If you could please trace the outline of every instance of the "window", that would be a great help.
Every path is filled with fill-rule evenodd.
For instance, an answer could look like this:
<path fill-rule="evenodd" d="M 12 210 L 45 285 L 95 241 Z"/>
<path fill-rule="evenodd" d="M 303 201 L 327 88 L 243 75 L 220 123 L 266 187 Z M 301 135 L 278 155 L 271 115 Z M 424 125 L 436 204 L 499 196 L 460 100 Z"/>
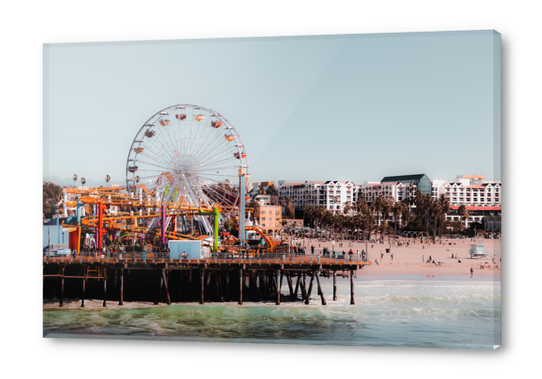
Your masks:
<path fill-rule="evenodd" d="M 262 214 L 266 214 L 266 211 L 264 210 L 263 209 Z"/>
<path fill-rule="evenodd" d="M 265 221 L 267 219 L 264 217 L 262 217 L 262 220 Z"/>
<path fill-rule="evenodd" d="M 280 217 L 279 219 L 277 216 L 276 221 L 280 221 Z"/>

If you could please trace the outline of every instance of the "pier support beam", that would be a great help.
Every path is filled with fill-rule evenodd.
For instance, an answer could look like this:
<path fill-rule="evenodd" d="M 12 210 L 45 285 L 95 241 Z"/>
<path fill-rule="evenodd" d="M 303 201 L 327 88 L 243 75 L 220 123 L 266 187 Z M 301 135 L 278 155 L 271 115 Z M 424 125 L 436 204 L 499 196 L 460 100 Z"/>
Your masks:
<path fill-rule="evenodd" d="M 321 297 L 321 301 L 322 305 L 326 305 L 325 297 L 324 296 L 323 292 L 321 288 L 319 272 L 319 270 L 316 270 L 316 277 L 318 288 L 319 293 Z"/>
<path fill-rule="evenodd" d="M 316 271 L 314 270 L 312 274 L 311 280 L 309 285 L 308 294 L 307 292 L 306 297 L 305 304 L 309 304 L 311 294 Z"/>
<path fill-rule="evenodd" d="M 83 270 L 84 274 L 82 286 L 82 300 L 81 307 L 84 307 L 85 296 L 86 290 L 86 269 Z"/>
<path fill-rule="evenodd" d="M 59 306 L 62 307 L 63 307 L 64 288 L 64 268 L 63 266 L 61 273 L 61 287 L 60 302 Z"/>
<path fill-rule="evenodd" d="M 350 283 L 351 291 L 350 298 L 351 296 L 350 304 L 353 305 L 355 304 L 354 295 L 354 274 L 355 270 L 351 269 L 350 272 Z"/>
<path fill-rule="evenodd" d="M 294 298 L 297 299 L 299 287 L 300 287 L 301 275 L 299 272 L 297 279 L 296 284 L 296 286 L 294 292 Z"/>
<path fill-rule="evenodd" d="M 307 298 L 306 284 L 306 280 L 305 273 L 303 273 L 300 278 L 301 280 L 302 278 L 301 286 L 302 300 L 306 300 Z"/>
<path fill-rule="evenodd" d="M 205 279 L 205 269 L 201 268 L 203 269 L 200 269 L 200 283 L 201 289 L 200 304 L 204 304 L 204 297 Z"/>
<path fill-rule="evenodd" d="M 242 304 L 243 300 L 243 269 L 239 269 L 239 299 L 238 304 Z"/>
<path fill-rule="evenodd" d="M 280 293 L 282 281 L 281 271 L 282 270 L 278 269 L 276 271 L 276 280 L 277 284 L 276 295 L 276 305 L 280 305 L 280 299 L 281 293 Z"/>
<path fill-rule="evenodd" d="M 337 289 L 336 278 L 337 280 L 336 270 L 333 270 L 333 299 L 334 301 L 337 300 Z"/>
<path fill-rule="evenodd" d="M 103 307 L 106 307 L 106 303 L 107 289 L 107 280 L 105 268 L 104 269 L 103 287 L 103 294 L 104 298 L 103 299 Z"/>
<path fill-rule="evenodd" d="M 161 274 L 160 273 L 160 278 L 159 280 L 160 282 L 158 291 L 155 302 L 154 303 L 156 306 L 159 302 L 162 290 L 162 288 L 164 284 L 164 280 Z"/>
<path fill-rule="evenodd" d="M 171 303 L 168 287 L 168 283 L 166 275 L 165 268 L 162 268 L 161 270 L 162 280 L 164 283 L 167 299 L 167 304 L 170 305 Z"/>
<path fill-rule="evenodd" d="M 293 289 L 293 285 L 291 277 L 289 274 L 286 274 L 286 277 L 289 289 L 290 296 L 293 296 L 294 293 Z"/>
<path fill-rule="evenodd" d="M 119 301 L 119 305 L 123 305 L 123 295 L 124 277 L 124 268 L 121 268 L 120 271 L 120 290 Z"/>
<path fill-rule="evenodd" d="M 222 277 L 220 272 L 215 275 L 215 280 L 217 288 L 217 292 L 219 297 L 219 301 L 222 302 L 224 302 L 224 298 L 222 288 Z"/>

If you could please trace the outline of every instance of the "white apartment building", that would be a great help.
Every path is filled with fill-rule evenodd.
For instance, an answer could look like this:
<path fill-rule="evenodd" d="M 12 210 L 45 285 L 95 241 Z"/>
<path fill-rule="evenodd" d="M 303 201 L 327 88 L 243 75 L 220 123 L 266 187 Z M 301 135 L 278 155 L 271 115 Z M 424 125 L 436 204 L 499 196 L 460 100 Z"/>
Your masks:
<path fill-rule="evenodd" d="M 395 202 L 404 200 L 402 199 L 406 197 L 406 192 L 405 187 L 402 183 L 390 182 L 385 183 L 375 182 L 365 182 L 357 188 L 357 192 L 356 201 L 358 197 L 363 197 L 367 203 L 371 203 L 375 201 L 379 196 L 388 197 L 392 197 Z"/>
<path fill-rule="evenodd" d="M 312 206 L 318 206 L 318 190 L 324 182 L 307 181 L 303 183 L 281 183 L 278 190 L 280 198 L 281 197 L 286 201 L 287 197 L 291 199 L 292 203 L 296 209 L 301 209 L 303 205 Z"/>
<path fill-rule="evenodd" d="M 469 213 L 469 217 L 466 221 L 467 228 L 471 222 L 482 222 L 484 218 L 489 216 L 500 220 L 501 204 L 501 184 L 500 180 L 483 181 L 485 177 L 473 175 L 471 176 L 460 176 L 456 177 L 456 181 L 451 181 L 444 184 L 444 193 L 450 204 L 450 211 L 447 215 L 447 220 L 461 222 L 461 217 L 458 212 L 459 206 L 464 205 Z"/>
<path fill-rule="evenodd" d="M 352 182 L 348 181 L 344 182 L 336 181 L 328 181 L 318 187 L 318 204 L 331 211 L 336 212 L 342 212 L 344 208 L 345 203 L 349 202 L 353 203 L 357 198 L 355 194 L 357 190 L 356 185 Z"/>
<path fill-rule="evenodd" d="M 257 195 L 254 200 L 260 202 L 262 206 L 267 206 L 271 205 L 271 195 Z"/>
<path fill-rule="evenodd" d="M 445 194 L 445 187 L 448 182 L 449 184 L 449 181 L 440 179 L 433 179 L 431 182 L 431 194 L 434 200 L 439 198 L 441 194 Z"/>
<path fill-rule="evenodd" d="M 489 183 L 484 183 L 472 185 L 461 182 L 449 182 L 444 185 L 444 192 L 446 197 L 449 201 L 451 206 L 457 206 L 462 205 L 478 207 L 500 207 L 501 203 L 501 185 L 499 182 Z"/>
<path fill-rule="evenodd" d="M 285 199 L 290 198 L 293 204 L 296 209 L 301 209 L 303 205 L 312 206 L 322 206 L 331 211 L 336 212 L 343 211 L 345 202 L 353 202 L 357 200 L 356 193 L 356 187 L 353 182 L 329 181 L 325 182 L 317 181 L 307 181 L 304 183 L 283 183 L 279 188 L 279 196 Z"/>

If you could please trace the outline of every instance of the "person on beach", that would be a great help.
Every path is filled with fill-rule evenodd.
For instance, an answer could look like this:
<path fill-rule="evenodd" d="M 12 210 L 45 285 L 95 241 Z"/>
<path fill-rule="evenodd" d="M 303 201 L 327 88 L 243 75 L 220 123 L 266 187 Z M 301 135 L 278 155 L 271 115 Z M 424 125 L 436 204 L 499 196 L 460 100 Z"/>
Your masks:
<path fill-rule="evenodd" d="M 424 255 L 422 255 L 422 263 L 424 263 L 425 262 Z"/>
<path fill-rule="evenodd" d="M 473 269 L 471 266 L 470 271 L 471 276 L 473 273 Z"/>
<path fill-rule="evenodd" d="M 393 262 L 393 252 L 391 255 L 391 259 Z"/>

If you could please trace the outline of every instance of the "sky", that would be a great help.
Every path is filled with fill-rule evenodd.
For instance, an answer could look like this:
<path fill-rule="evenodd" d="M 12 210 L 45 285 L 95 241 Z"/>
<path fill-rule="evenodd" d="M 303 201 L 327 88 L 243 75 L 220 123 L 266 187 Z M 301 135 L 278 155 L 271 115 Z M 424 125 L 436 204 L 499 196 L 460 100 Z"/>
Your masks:
<path fill-rule="evenodd" d="M 51 44 L 44 44 L 44 180 L 69 185 L 74 174 L 87 179 L 87 185 L 105 184 L 104 177 L 110 175 L 112 183 L 125 184 L 126 159 L 136 133 L 150 117 L 166 107 L 178 104 L 195 104 L 218 111 L 233 124 L 246 146 L 251 181 L 278 180 L 349 180 L 354 182 L 379 181 L 386 176 L 426 173 L 430 179 L 453 179 L 460 174 L 483 175 L 489 179 L 500 179 L 500 35 L 493 31 L 412 33 L 161 41 Z"/>

